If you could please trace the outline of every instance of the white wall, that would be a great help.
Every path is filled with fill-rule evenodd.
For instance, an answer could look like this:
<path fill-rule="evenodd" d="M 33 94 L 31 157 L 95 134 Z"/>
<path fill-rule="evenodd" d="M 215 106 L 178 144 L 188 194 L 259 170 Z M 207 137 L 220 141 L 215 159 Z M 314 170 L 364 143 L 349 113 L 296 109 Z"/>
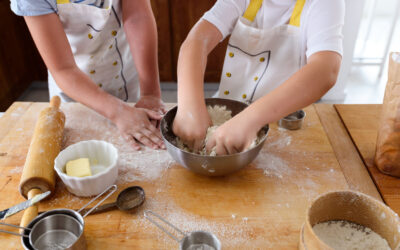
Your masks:
<path fill-rule="evenodd" d="M 375 11 L 375 15 L 378 16 L 392 16 L 394 11 L 394 6 L 396 6 L 396 2 L 400 0 L 376 0 L 377 2 Z"/>
<path fill-rule="evenodd" d="M 339 74 L 338 79 L 335 85 L 321 100 L 325 100 L 334 101 L 334 100 L 343 101 L 346 97 L 345 93 L 346 81 L 350 71 L 352 63 L 355 45 L 364 8 L 365 0 L 346 0 L 345 23 L 343 29 L 343 33 L 344 37 L 343 42 L 343 55 L 341 68 Z"/>

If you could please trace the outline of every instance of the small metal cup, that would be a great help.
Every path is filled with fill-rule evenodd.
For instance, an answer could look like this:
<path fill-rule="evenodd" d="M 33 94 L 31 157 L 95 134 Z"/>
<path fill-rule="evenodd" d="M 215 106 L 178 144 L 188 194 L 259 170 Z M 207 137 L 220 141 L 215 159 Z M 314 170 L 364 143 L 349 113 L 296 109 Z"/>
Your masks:
<path fill-rule="evenodd" d="M 297 130 L 301 128 L 302 126 L 303 121 L 306 115 L 306 114 L 303 110 L 299 110 L 295 112 L 294 112 L 283 118 L 279 120 L 278 124 L 280 128 L 281 127 L 290 130 Z"/>
<path fill-rule="evenodd" d="M 86 245 L 85 239 L 86 238 L 82 237 L 83 231 L 83 224 L 73 217 L 69 215 L 65 214 L 56 214 L 45 217 L 33 226 L 30 236 L 29 240 L 31 245 L 36 249 L 46 250 L 49 249 L 84 249 Z"/>
<path fill-rule="evenodd" d="M 144 217 L 159 228 L 169 236 L 180 244 L 180 250 L 195 250 L 199 249 L 210 250 L 221 250 L 221 244 L 217 237 L 213 234 L 209 232 L 203 231 L 194 231 L 187 234 L 183 232 L 175 226 L 170 223 L 164 219 L 160 215 L 148 210 L 144 212 Z M 157 218 L 180 234 L 184 236 L 182 239 L 179 239 L 164 227 L 151 218 L 152 215 Z"/>
<path fill-rule="evenodd" d="M 218 239 L 215 235 L 208 232 L 202 231 L 193 231 L 185 236 L 181 241 L 180 244 L 180 248 L 186 250 L 195 250 L 199 249 L 206 250 L 215 250 L 220 249 L 220 243 Z"/>

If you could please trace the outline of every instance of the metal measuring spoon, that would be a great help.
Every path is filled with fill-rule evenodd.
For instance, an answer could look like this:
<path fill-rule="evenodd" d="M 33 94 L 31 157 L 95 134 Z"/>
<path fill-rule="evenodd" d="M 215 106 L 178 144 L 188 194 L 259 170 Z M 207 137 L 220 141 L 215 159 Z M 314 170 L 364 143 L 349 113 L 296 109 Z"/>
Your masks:
<path fill-rule="evenodd" d="M 126 188 L 120 192 L 115 202 L 105 204 L 98 207 L 94 209 L 91 213 L 92 214 L 99 213 L 111 210 L 117 208 L 122 211 L 128 211 L 140 206 L 144 201 L 145 199 L 145 193 L 142 187 L 138 186 L 133 186 Z M 90 209 L 84 209 L 80 211 L 81 214 L 85 214 Z"/>

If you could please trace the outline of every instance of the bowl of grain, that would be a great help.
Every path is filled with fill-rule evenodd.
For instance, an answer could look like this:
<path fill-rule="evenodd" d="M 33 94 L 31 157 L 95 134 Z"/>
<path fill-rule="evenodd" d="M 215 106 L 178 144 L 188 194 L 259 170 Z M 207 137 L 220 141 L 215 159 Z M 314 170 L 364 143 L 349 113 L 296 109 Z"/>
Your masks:
<path fill-rule="evenodd" d="M 308 249 L 376 249 L 388 250 L 393 249 L 400 249 L 400 220 L 396 213 L 383 203 L 367 195 L 353 191 L 336 191 L 323 194 L 316 198 L 308 209 L 306 215 L 306 220 L 301 230 L 300 236 L 299 249 L 303 250 Z"/>
<path fill-rule="evenodd" d="M 194 152 L 190 149 L 173 133 L 172 126 L 177 110 L 176 106 L 166 113 L 161 122 L 161 133 L 168 152 L 176 162 L 188 169 L 198 174 L 209 176 L 222 176 L 230 174 L 243 168 L 252 162 L 256 158 L 264 143 L 269 129 L 268 125 L 264 126 L 258 133 L 258 137 L 249 148 L 239 153 L 228 155 L 217 155 L 214 153 L 208 154 L 203 147 L 202 151 Z M 219 98 L 208 98 L 205 101 L 214 126 L 209 128 L 209 130 L 215 130 L 216 126 L 220 125 L 227 120 L 244 110 L 248 105 L 238 101 Z"/>

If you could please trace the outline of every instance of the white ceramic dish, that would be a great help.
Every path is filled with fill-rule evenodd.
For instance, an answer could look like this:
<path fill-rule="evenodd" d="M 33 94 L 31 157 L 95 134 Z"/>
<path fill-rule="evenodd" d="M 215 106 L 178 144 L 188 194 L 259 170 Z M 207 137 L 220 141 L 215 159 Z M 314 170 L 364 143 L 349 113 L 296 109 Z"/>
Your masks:
<path fill-rule="evenodd" d="M 118 169 L 117 165 L 118 155 L 118 150 L 111 144 L 105 141 L 93 140 L 83 141 L 69 146 L 60 152 L 55 161 L 55 170 L 69 191 L 75 195 L 85 197 L 97 195 L 113 184 L 114 184 L 118 176 Z M 89 158 L 91 164 L 92 176 L 82 177 L 76 177 L 68 176 L 65 172 L 65 166 L 68 161 L 77 159 L 80 158 Z"/>

